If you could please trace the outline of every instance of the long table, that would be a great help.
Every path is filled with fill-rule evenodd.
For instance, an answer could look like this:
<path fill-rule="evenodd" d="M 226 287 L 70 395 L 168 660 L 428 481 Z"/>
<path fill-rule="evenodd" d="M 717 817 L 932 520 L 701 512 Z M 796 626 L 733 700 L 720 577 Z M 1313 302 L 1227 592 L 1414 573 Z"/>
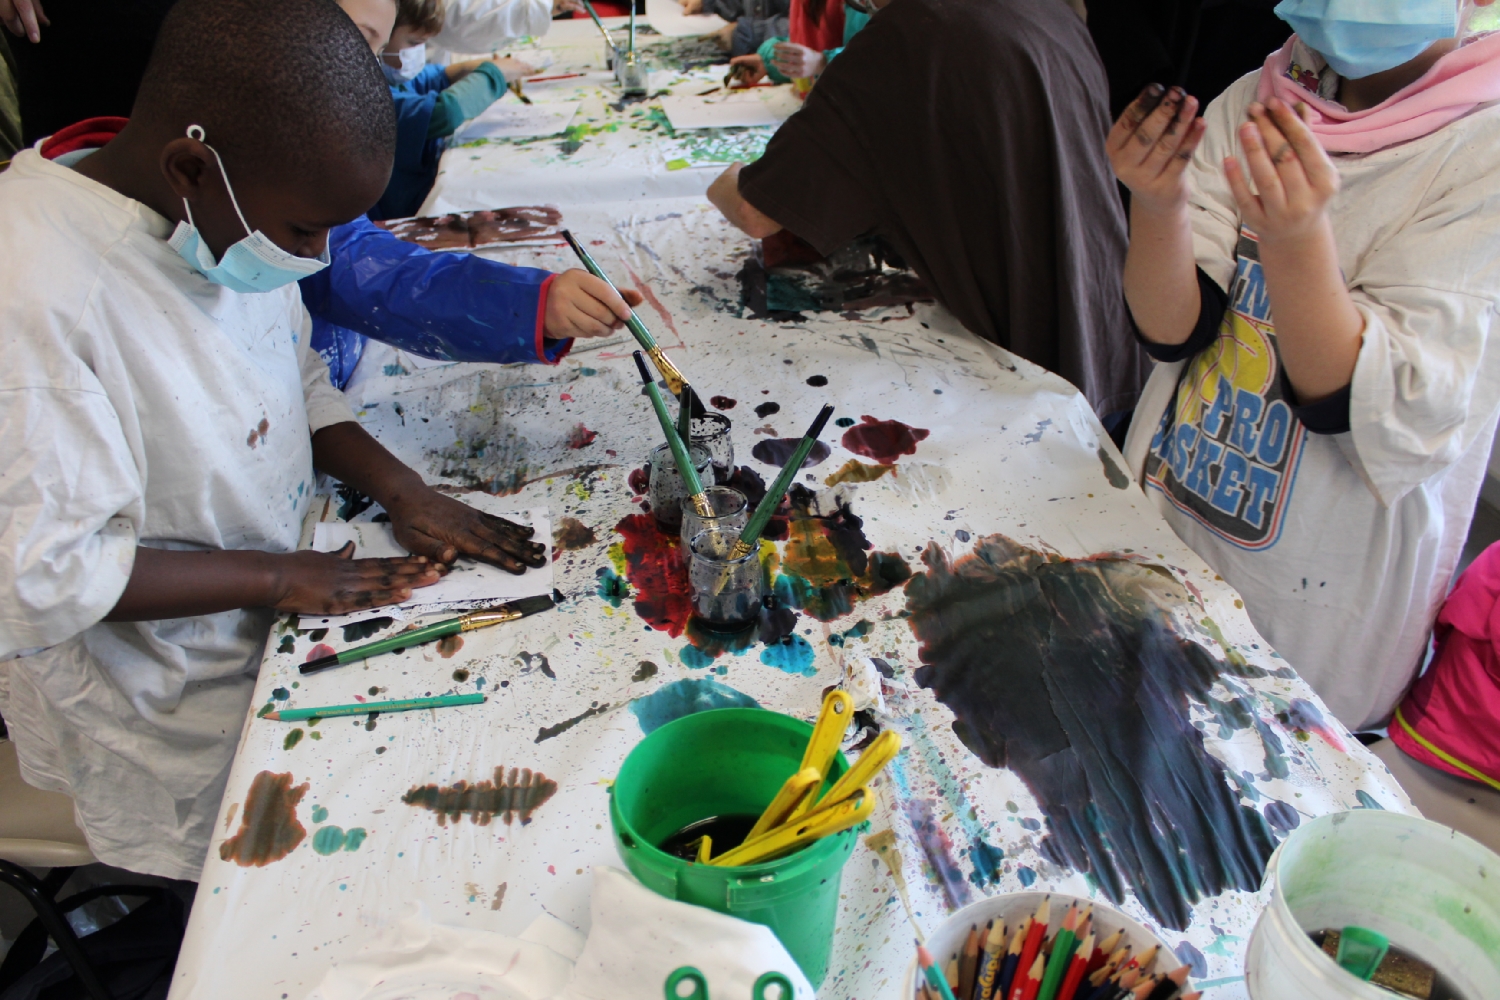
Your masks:
<path fill-rule="evenodd" d="M 633 475 L 658 437 L 623 336 L 579 345 L 558 367 L 420 366 L 397 350 L 372 349 L 349 390 L 364 426 L 431 481 L 496 511 L 548 507 L 554 528 L 557 610 L 465 637 L 461 648 L 428 646 L 302 679 L 296 670 L 318 644 L 342 648 L 360 639 L 279 624 L 271 634 L 177 970 L 172 997 L 301 996 L 418 900 L 438 923 L 517 935 L 542 913 L 587 932 L 591 866 L 621 864 L 609 837 L 608 784 L 642 733 L 690 709 L 749 703 L 811 720 L 827 686 L 843 683 L 876 695 L 857 739 L 893 727 L 906 746 L 880 787 L 872 831 L 894 830 L 920 921 L 930 930 L 958 906 L 990 894 L 1040 888 L 1110 900 L 1163 935 L 1213 999 L 1241 997 L 1245 942 L 1265 900 L 1259 870 L 1273 844 L 1307 817 L 1354 808 L 1412 809 L 1400 787 L 1255 632 L 1237 595 L 1154 514 L 1085 402 L 1068 383 L 968 334 L 941 307 L 921 305 L 763 323 L 744 315 L 734 274 L 753 247 L 698 196 L 576 203 L 559 197 L 566 221 L 619 283 L 648 293 L 641 315 L 706 399 L 732 420 L 737 465 L 769 482 L 780 440 L 797 436 L 824 402 L 836 405 L 827 457 L 799 477 L 798 509 L 771 555 L 785 604 L 800 608 L 787 635 L 735 644 L 710 639 L 687 622 L 671 544 L 655 532 Z M 872 851 L 861 842 L 845 871 L 827 998 L 894 997 L 911 956 L 904 913 Z M 506 778 L 513 768 L 547 775 L 557 791 L 529 812 L 441 819 L 411 790 Z M 269 706 L 315 705 L 477 690 L 491 697 L 478 707 L 324 722 L 301 730 L 255 717 Z M 282 812 L 260 809 L 248 839 L 297 843 L 281 857 L 246 858 L 246 810 L 253 788 L 307 789 Z M 573 265 L 564 247 L 487 251 L 504 260 L 559 269 Z M 490 193 L 476 189 L 447 208 L 511 204 L 502 161 Z M 491 155 L 524 158 L 527 145 Z"/>

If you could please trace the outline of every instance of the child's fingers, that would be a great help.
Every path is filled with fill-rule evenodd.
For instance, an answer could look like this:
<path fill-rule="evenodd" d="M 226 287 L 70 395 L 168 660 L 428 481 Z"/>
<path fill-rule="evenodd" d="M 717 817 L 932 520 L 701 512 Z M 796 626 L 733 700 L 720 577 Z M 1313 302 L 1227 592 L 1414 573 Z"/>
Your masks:
<path fill-rule="evenodd" d="M 1296 154 L 1302 171 L 1311 185 L 1321 191 L 1337 185 L 1336 170 L 1319 142 L 1305 121 L 1282 101 L 1273 98 L 1268 107 L 1273 120 Z M 1306 105 L 1301 103 L 1300 108 L 1306 109 Z"/>
<path fill-rule="evenodd" d="M 424 556 L 439 563 L 447 564 L 453 562 L 458 553 L 453 545 L 434 536 L 419 528 L 408 528 L 398 540 L 413 556 Z"/>
<path fill-rule="evenodd" d="M 1222 163 L 1226 179 L 1241 215 L 1255 229 L 1263 216 L 1263 210 L 1258 198 L 1252 193 L 1245 177 L 1243 167 L 1235 157 L 1226 157 Z"/>
<path fill-rule="evenodd" d="M 1285 204 L 1285 194 L 1277 167 L 1272 161 L 1258 123 L 1252 122 L 1241 126 L 1239 134 L 1244 152 L 1245 165 L 1256 187 L 1260 203 L 1269 211 L 1275 211 Z"/>
<path fill-rule="evenodd" d="M 1198 101 L 1175 88 L 1167 100 L 1175 107 L 1175 112 L 1165 125 L 1160 136 L 1143 161 L 1145 169 L 1152 174 L 1160 174 L 1172 161 L 1195 117 Z"/>
<path fill-rule="evenodd" d="M 1263 145 L 1280 181 L 1287 203 L 1297 203 L 1308 190 L 1309 184 L 1300 153 L 1275 116 L 1265 107 L 1252 103 L 1250 112 L 1259 130 Z M 1288 112 L 1281 121 L 1295 126 L 1300 124 Z"/>
<path fill-rule="evenodd" d="M 497 532 L 519 538 L 528 539 L 535 534 L 535 526 L 518 524 L 505 518 L 480 511 L 482 522 Z"/>
<path fill-rule="evenodd" d="M 1147 86 L 1125 110 L 1112 128 L 1107 138 L 1107 147 L 1110 152 L 1117 152 L 1126 148 L 1133 135 L 1138 131 L 1160 104 L 1167 90 L 1159 84 L 1153 83 Z"/>
<path fill-rule="evenodd" d="M 627 304 L 632 308 L 641 305 L 644 301 L 644 296 L 638 291 L 631 289 L 623 289 L 620 293 Z M 623 319 L 628 319 L 628 314 L 620 316 Z"/>

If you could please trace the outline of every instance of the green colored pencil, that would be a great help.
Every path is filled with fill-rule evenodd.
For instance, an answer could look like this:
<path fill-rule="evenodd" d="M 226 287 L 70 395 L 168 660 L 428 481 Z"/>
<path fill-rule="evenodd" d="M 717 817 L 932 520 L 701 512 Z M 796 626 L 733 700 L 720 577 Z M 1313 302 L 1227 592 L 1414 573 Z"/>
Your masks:
<path fill-rule="evenodd" d="M 401 700 L 349 704 L 308 708 L 290 708 L 268 713 L 264 718 L 277 721 L 299 721 L 317 718 L 411 711 L 429 708 L 451 707 L 484 703 L 486 697 L 479 693 L 472 693 Z"/>
<path fill-rule="evenodd" d="M 555 605 L 548 594 L 510 602 L 497 608 L 472 612 L 415 629 L 398 632 L 389 637 L 310 660 L 299 666 L 299 671 L 305 675 L 369 658 L 373 656 L 422 644 L 453 635 L 515 620 L 540 611 L 551 609 Z"/>
<path fill-rule="evenodd" d="M 1060 929 L 1054 939 L 1052 952 L 1047 961 L 1043 979 L 1037 993 L 1037 1000 L 1054 1000 L 1078 944 L 1076 933 L 1078 917 L 1078 910 L 1076 902 L 1070 908 Z"/>
<path fill-rule="evenodd" d="M 760 537 L 806 457 L 811 451 L 834 410 L 833 405 L 825 405 L 811 425 L 773 483 L 752 514 L 728 557 L 731 561 L 745 556 L 757 545 Z"/>
<path fill-rule="evenodd" d="M 712 517 L 713 511 L 707 500 L 701 481 L 693 464 L 688 447 L 674 426 L 660 391 L 650 376 L 642 352 L 636 351 L 633 356 L 681 476 L 689 494 L 688 498 L 699 516 Z"/>
<path fill-rule="evenodd" d="M 680 371 L 666 356 L 654 338 L 632 308 L 626 324 L 642 349 L 646 352 L 674 395 L 680 397 L 686 380 Z M 564 229 L 562 234 L 588 271 L 605 282 L 618 293 L 618 289 L 591 256 L 569 231 Z"/>

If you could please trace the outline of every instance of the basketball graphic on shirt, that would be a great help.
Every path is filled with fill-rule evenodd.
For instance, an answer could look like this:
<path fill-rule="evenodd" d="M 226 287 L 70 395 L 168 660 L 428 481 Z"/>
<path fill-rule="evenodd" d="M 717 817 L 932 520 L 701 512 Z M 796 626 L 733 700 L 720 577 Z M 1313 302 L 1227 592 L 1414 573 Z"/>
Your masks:
<path fill-rule="evenodd" d="M 1237 266 L 1217 338 L 1184 363 L 1173 404 L 1165 410 L 1145 462 L 1146 484 L 1161 491 L 1173 505 L 1234 546 L 1253 551 L 1270 548 L 1279 538 L 1306 432 L 1283 394 L 1274 325 L 1254 235 L 1243 229 L 1236 250 Z"/>

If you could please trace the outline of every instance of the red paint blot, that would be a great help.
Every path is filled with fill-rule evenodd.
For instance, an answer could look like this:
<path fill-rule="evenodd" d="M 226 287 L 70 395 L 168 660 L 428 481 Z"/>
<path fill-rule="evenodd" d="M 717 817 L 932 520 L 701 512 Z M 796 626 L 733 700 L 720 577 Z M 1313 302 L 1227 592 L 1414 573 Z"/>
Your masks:
<path fill-rule="evenodd" d="M 716 395 L 710 398 L 711 405 L 720 410 L 728 410 L 734 408 L 737 404 L 737 400 L 723 395 Z"/>
<path fill-rule="evenodd" d="M 316 645 L 308 652 L 305 662 L 309 662 L 315 659 L 335 654 L 336 650 L 332 647 L 326 644 L 321 643 Z"/>
<path fill-rule="evenodd" d="M 559 397 L 561 401 L 566 402 L 573 402 L 573 397 L 568 393 L 562 393 Z"/>
<path fill-rule="evenodd" d="M 931 432 L 927 429 L 915 428 L 896 420 L 876 420 L 873 416 L 863 415 L 860 423 L 847 430 L 841 440 L 843 447 L 855 453 L 872 459 L 881 464 L 894 464 L 901 455 L 915 455 L 917 443 L 927 438 Z"/>
<path fill-rule="evenodd" d="M 549 874 L 555 875 L 556 873 L 555 866 L 549 864 L 547 867 Z"/>
<path fill-rule="evenodd" d="M 641 467 L 632 471 L 628 477 L 628 483 L 633 492 L 638 495 L 644 494 L 649 487 L 649 472 L 647 467 Z"/>
<path fill-rule="evenodd" d="M 593 443 L 598 436 L 598 432 L 588 429 L 584 424 L 579 423 L 570 431 L 567 441 L 567 446 L 571 449 L 581 449 Z"/>
<path fill-rule="evenodd" d="M 606 454 L 612 457 L 617 457 L 617 452 L 613 449 L 606 449 Z"/>
<path fill-rule="evenodd" d="M 660 532 L 651 513 L 640 513 L 627 516 L 616 525 L 615 530 L 624 537 L 622 548 L 627 564 L 626 577 L 634 589 L 634 610 L 653 629 L 666 632 L 673 638 L 681 635 L 692 612 L 691 589 L 681 561 L 681 544 L 678 535 Z"/>

